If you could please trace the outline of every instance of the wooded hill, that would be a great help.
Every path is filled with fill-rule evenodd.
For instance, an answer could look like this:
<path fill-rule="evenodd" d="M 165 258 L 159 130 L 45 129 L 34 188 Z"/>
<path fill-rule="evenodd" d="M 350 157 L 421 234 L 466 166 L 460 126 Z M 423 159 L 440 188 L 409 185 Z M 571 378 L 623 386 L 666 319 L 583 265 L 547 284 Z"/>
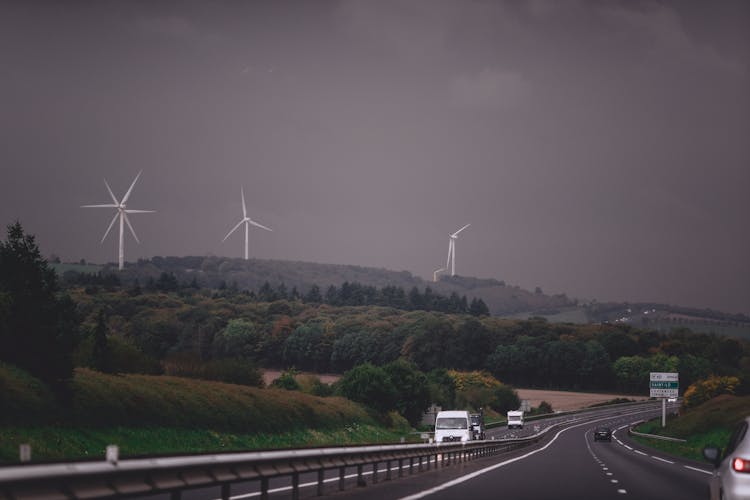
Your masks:
<path fill-rule="evenodd" d="M 142 371 L 167 366 L 175 356 L 192 356 L 197 360 L 239 358 L 260 366 L 340 373 L 367 362 L 382 366 L 402 357 L 426 372 L 436 369 L 487 370 L 501 381 L 519 386 L 564 389 L 605 389 L 637 394 L 646 391 L 649 371 L 679 371 L 681 387 L 712 374 L 740 376 L 744 383 L 750 363 L 750 342 L 678 329 L 668 334 L 616 324 L 582 325 L 552 324 L 542 320 L 509 320 L 500 318 L 372 306 L 354 307 L 304 303 L 300 300 L 259 301 L 240 291 L 183 288 L 169 293 L 128 288 L 87 287 L 69 290 L 78 314 L 83 318 L 82 334 L 89 339 L 82 342 L 76 354 L 78 366 L 93 366 L 97 361 L 93 346 L 96 331 L 102 329 L 119 354 L 119 365 L 110 367 L 114 371 Z M 149 365 L 134 354 L 155 361 Z M 127 357 L 122 352 L 128 345 L 132 351 Z M 139 358 L 137 370 L 129 365 Z"/>
<path fill-rule="evenodd" d="M 253 259 L 213 257 L 156 257 L 140 260 L 134 264 L 127 265 L 123 271 L 116 271 L 116 266 L 112 264 L 105 265 L 100 272 L 105 275 L 115 271 L 124 285 L 131 285 L 137 280 L 142 287 L 150 280 L 157 280 L 163 272 L 172 273 L 181 284 L 195 282 L 199 288 L 214 288 L 229 287 L 239 290 L 257 291 L 267 282 L 276 287 L 282 283 L 289 290 L 296 288 L 303 296 L 315 284 L 324 292 L 331 285 L 338 287 L 347 282 L 382 288 L 390 286 L 400 287 L 408 291 L 415 287 L 422 291 L 427 287 L 442 295 L 449 296 L 454 292 L 460 296 L 466 296 L 469 301 L 474 298 L 481 299 L 486 303 L 492 315 L 504 315 L 522 312 L 543 313 L 575 305 L 564 295 L 546 295 L 540 290 L 530 292 L 494 279 L 482 279 L 458 276 L 442 276 L 438 282 L 426 281 L 406 271 L 395 271 L 379 268 L 293 261 Z"/>

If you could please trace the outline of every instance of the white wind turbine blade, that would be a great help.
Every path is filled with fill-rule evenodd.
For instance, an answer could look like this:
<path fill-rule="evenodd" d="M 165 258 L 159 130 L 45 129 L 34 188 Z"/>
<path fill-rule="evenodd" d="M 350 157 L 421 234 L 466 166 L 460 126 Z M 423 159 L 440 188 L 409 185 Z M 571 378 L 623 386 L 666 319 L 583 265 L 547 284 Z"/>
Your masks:
<path fill-rule="evenodd" d="M 100 243 L 103 243 L 107 236 L 117 219 L 120 214 L 119 212 L 116 212 L 110 224 L 105 232 L 103 237 Z"/>
<path fill-rule="evenodd" d="M 85 208 L 118 208 L 119 206 L 120 205 L 110 204 L 103 204 L 99 205 L 83 205 L 80 207 Z"/>
<path fill-rule="evenodd" d="M 260 228 L 270 231 L 274 231 L 273 230 L 252 220 L 248 218 L 248 222 L 253 225 Z"/>
<path fill-rule="evenodd" d="M 115 206 L 119 206 L 119 203 L 114 194 L 106 180 L 105 178 L 104 181 L 104 182 L 107 189 L 115 205 Z"/>
<path fill-rule="evenodd" d="M 447 270 L 450 266 L 450 262 L 453 249 L 453 239 L 450 239 L 449 242 L 449 248 L 446 266 L 446 268 Z"/>
<path fill-rule="evenodd" d="M 465 229 L 471 225 L 472 224 L 467 224 L 460 229 L 451 235 L 452 239 L 453 238 L 457 237 L 458 234 Z"/>
<path fill-rule="evenodd" d="M 134 186 L 136 183 L 142 172 L 142 169 L 137 175 L 130 187 L 124 196 L 121 202 L 122 205 L 125 205 L 132 191 Z"/>
<path fill-rule="evenodd" d="M 127 213 L 154 213 L 157 211 L 153 210 L 144 210 L 130 209 L 126 209 L 128 210 L 123 210 Z"/>
<path fill-rule="evenodd" d="M 247 219 L 247 215 L 246 204 L 244 194 L 244 190 L 242 186 L 241 187 L 242 204 L 243 214 L 243 219 Z"/>
<path fill-rule="evenodd" d="M 232 229 L 229 232 L 222 241 L 225 242 L 228 237 L 242 225 L 245 221 L 245 219 L 243 219 Z"/>
<path fill-rule="evenodd" d="M 137 243 L 141 244 L 128 218 L 126 213 L 122 213 L 125 221 Z"/>

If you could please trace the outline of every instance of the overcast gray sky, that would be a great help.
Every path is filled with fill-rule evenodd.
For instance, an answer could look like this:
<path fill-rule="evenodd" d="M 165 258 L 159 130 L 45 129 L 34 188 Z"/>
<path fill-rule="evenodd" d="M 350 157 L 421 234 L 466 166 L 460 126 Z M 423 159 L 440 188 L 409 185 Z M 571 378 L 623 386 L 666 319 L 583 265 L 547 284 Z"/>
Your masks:
<path fill-rule="evenodd" d="M 110 202 L 103 180 L 121 197 L 141 168 L 143 173 L 127 206 L 158 211 L 130 218 L 142 243 L 126 238 L 126 260 L 162 255 L 243 255 L 242 233 L 221 240 L 241 218 L 240 185 L 245 187 L 249 215 L 275 232 L 251 231 L 250 256 L 391 268 L 429 277 L 447 258 L 448 234 L 471 222 L 457 242 L 456 272 L 585 299 L 662 302 L 750 313 L 750 29 L 750 2 L 741 1 L 407 1 L 207 2 L 133 1 L 43 2 L 0 2 L 0 223 L 6 226 L 17 219 L 37 238 L 44 254 L 103 263 L 117 260 L 117 234 L 99 242 L 114 212 L 78 206 Z"/>

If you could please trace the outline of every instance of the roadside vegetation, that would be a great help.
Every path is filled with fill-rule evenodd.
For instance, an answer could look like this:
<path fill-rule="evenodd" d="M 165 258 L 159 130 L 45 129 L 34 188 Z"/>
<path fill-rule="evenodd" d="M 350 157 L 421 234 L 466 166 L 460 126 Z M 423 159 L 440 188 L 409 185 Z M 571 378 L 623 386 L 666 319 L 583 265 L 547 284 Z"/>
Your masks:
<path fill-rule="evenodd" d="M 87 369 L 76 369 L 71 385 L 71 399 L 65 404 L 56 404 L 39 380 L 12 366 L 0 364 L 0 405 L 5 409 L 0 416 L 0 461 L 7 463 L 18 460 L 18 446 L 23 443 L 31 443 L 35 460 L 82 458 L 101 455 L 107 444 L 120 444 L 123 455 L 233 450 L 398 441 L 410 431 L 408 423 L 397 415 L 379 415 L 354 402 L 341 397 L 319 397 L 297 391 L 258 388 L 239 385 L 166 376 L 136 375 L 109 375 Z"/>
<path fill-rule="evenodd" d="M 63 442 L 85 442 L 88 435 L 107 436 L 116 428 L 125 436 L 140 436 L 159 428 L 168 443 L 172 433 L 186 433 L 185 450 L 192 449 L 190 433 L 225 435 L 212 445 L 252 442 L 251 436 L 297 436 L 291 446 L 306 445 L 308 432 L 337 445 L 341 430 L 355 427 L 389 438 L 419 426 L 423 410 L 432 403 L 447 408 L 484 409 L 487 415 L 501 415 L 520 404 L 512 385 L 559 390 L 604 390 L 626 394 L 644 393 L 649 371 L 679 371 L 682 385 L 709 379 L 739 395 L 750 395 L 750 342 L 681 329 L 665 334 L 621 324 L 578 325 L 549 323 L 543 319 L 514 320 L 489 317 L 483 304 L 414 288 L 408 293 L 387 284 L 379 289 L 348 283 L 322 291 L 313 286 L 303 292 L 266 282 L 255 292 L 232 285 L 201 289 L 196 278 L 181 283 L 174 274 L 164 272 L 142 285 L 136 280 L 124 286 L 116 274 L 75 274 L 75 280 L 62 282 L 42 257 L 33 238 L 17 223 L 9 226 L 7 239 L 0 248 L 0 448 L 13 449 L 25 428 L 31 440 L 37 431 L 64 430 L 51 441 L 71 451 Z M 124 453 L 148 453 L 141 444 L 153 443 L 153 452 L 174 449 L 157 439 L 136 440 L 133 445 L 123 444 Z M 338 382 L 327 386 L 314 377 L 300 377 L 298 371 L 342 373 Z M 285 370 L 270 388 L 264 388 L 258 366 Z M 711 385 L 693 392 L 698 395 L 711 393 Z M 96 439 L 82 451 L 101 445 Z"/>
<path fill-rule="evenodd" d="M 703 462 L 702 449 L 708 446 L 723 448 L 727 445 L 731 433 L 735 426 L 750 414 L 750 396 L 744 396 L 740 397 L 729 394 L 724 394 L 709 399 L 703 403 L 687 409 L 683 408 L 679 416 L 672 416 L 668 418 L 666 427 L 661 428 L 661 418 L 655 419 L 640 425 L 635 430 L 642 433 L 666 436 L 686 440 L 686 442 L 674 442 L 633 436 L 633 439 L 643 445 L 675 455 Z"/>

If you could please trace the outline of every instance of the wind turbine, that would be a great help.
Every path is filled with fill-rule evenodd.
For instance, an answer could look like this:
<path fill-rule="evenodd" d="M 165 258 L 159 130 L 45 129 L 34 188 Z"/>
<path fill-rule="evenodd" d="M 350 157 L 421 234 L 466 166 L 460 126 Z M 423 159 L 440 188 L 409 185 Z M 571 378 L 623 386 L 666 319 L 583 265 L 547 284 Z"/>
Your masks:
<path fill-rule="evenodd" d="M 438 268 L 440 269 L 436 269 L 433 273 L 433 282 L 437 282 L 438 280 L 437 275 L 442 272 L 446 270 L 446 268 Z"/>
<path fill-rule="evenodd" d="M 141 243 L 140 242 L 130 222 L 127 214 L 138 213 L 152 213 L 156 211 L 152 210 L 140 210 L 126 209 L 126 203 L 136 183 L 142 172 L 142 169 L 137 175 L 124 196 L 121 201 L 117 200 L 105 178 L 104 183 L 113 202 L 112 204 L 90 205 L 83 205 L 82 208 L 116 208 L 117 212 L 113 218 L 100 243 L 102 244 L 118 218 L 119 218 L 119 239 L 118 270 L 124 269 L 124 224 L 126 223 L 137 243 Z"/>
<path fill-rule="evenodd" d="M 246 204 L 244 194 L 244 190 L 241 186 L 242 205 L 243 213 L 243 218 L 225 237 L 222 241 L 226 241 L 229 236 L 243 224 L 245 224 L 245 240 L 244 257 L 246 261 L 248 258 L 248 240 L 249 226 L 252 225 L 269 231 L 273 230 L 256 222 L 247 216 Z"/>
<path fill-rule="evenodd" d="M 447 261 L 446 268 L 450 268 L 451 272 L 451 276 L 455 276 L 455 244 L 458 234 L 465 229 L 471 225 L 467 224 L 454 233 L 449 235 L 449 248 L 448 257 Z"/>

